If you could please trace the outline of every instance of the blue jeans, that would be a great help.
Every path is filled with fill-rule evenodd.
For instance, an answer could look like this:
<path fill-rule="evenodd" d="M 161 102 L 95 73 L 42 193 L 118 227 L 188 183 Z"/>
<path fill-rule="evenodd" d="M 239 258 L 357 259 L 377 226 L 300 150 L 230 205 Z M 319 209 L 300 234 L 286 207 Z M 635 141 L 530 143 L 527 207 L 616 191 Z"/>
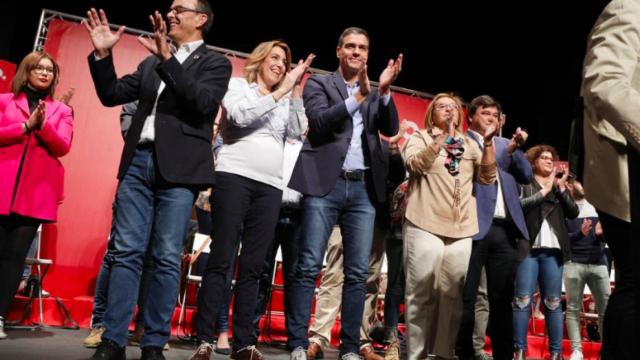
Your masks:
<path fill-rule="evenodd" d="M 540 286 L 542 302 L 545 312 L 545 321 L 549 338 L 549 351 L 558 353 L 562 352 L 563 316 L 561 302 L 562 280 L 563 269 L 561 253 L 559 249 L 533 249 L 522 261 L 517 269 L 515 288 L 515 296 L 513 304 L 513 324 L 515 348 L 521 350 L 527 350 L 527 337 L 529 318 L 531 314 L 531 299 L 537 282 Z"/>
<path fill-rule="evenodd" d="M 170 334 L 170 322 L 177 299 L 181 254 L 188 227 L 191 209 L 196 195 L 196 188 L 166 183 L 156 171 L 156 167 L 153 150 L 137 150 L 125 175 L 120 181 L 116 197 L 116 215 L 114 219 L 112 239 L 113 251 L 113 259 L 109 281 L 106 310 L 104 316 L 104 324 L 106 330 L 102 337 L 110 340 L 121 346 L 127 345 L 127 329 L 132 317 L 137 298 L 141 274 L 147 248 L 151 241 L 150 253 L 156 268 L 149 284 L 148 297 L 144 313 L 145 325 L 145 333 L 140 347 L 156 346 L 161 347 L 168 341 Z"/>
<path fill-rule="evenodd" d="M 103 261 L 96 280 L 96 287 L 94 297 L 92 316 L 92 328 L 104 327 L 103 320 L 107 305 L 107 300 L 111 268 L 114 261 L 114 254 L 110 251 L 112 247 L 110 240 L 107 246 L 107 250 L 103 258 Z M 143 269 L 140 281 L 140 287 L 138 293 L 138 312 L 135 321 L 137 326 L 144 326 L 144 309 L 148 293 L 149 285 L 155 266 L 150 252 L 148 250 L 143 265 Z"/>
<path fill-rule="evenodd" d="M 387 331 L 393 331 L 394 334 L 397 334 L 397 327 L 400 315 L 400 305 L 404 302 L 405 284 L 405 277 L 403 265 L 403 241 L 394 237 L 389 237 L 386 242 L 387 268 L 388 268 L 387 279 L 387 287 L 385 295 L 384 308 L 384 320 Z"/>
<path fill-rule="evenodd" d="M 365 298 L 365 286 L 368 275 L 368 265 L 373 239 L 375 216 L 375 208 L 371 201 L 364 180 L 356 181 L 339 178 L 331 192 L 322 197 L 306 196 L 303 200 L 302 231 L 297 265 L 294 279 L 286 298 L 286 306 L 288 313 L 286 324 L 288 339 L 288 348 L 292 350 L 298 347 L 309 348 L 307 334 L 311 312 L 311 306 L 317 278 L 320 273 L 329 237 L 335 223 L 339 224 L 342 236 L 344 256 L 344 280 L 342 296 L 341 331 L 341 355 L 359 352 L 359 334 Z"/>

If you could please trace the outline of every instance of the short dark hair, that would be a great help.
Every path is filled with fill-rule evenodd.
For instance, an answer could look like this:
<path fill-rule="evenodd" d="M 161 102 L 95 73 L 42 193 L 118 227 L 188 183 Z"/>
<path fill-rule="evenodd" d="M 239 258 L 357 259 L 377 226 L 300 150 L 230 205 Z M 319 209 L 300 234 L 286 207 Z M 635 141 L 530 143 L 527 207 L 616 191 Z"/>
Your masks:
<path fill-rule="evenodd" d="M 553 161 L 559 161 L 559 156 L 557 150 L 553 146 L 544 144 L 540 144 L 533 147 L 528 150 L 525 154 L 532 166 L 536 160 L 540 157 L 543 152 L 548 152 L 552 154 Z"/>
<path fill-rule="evenodd" d="M 354 34 L 360 34 L 364 35 L 367 39 L 369 42 L 369 36 L 367 31 L 359 27 L 350 27 L 346 29 L 345 29 L 340 36 L 338 42 L 338 47 L 342 47 L 344 42 L 344 38 L 349 35 Z"/>
<path fill-rule="evenodd" d="M 198 0 L 197 3 L 197 10 L 207 16 L 207 20 L 205 24 L 203 25 L 202 30 L 202 34 L 204 35 L 208 33 L 212 26 L 214 17 L 213 11 L 211 6 L 207 0 Z"/>
<path fill-rule="evenodd" d="M 492 97 L 488 95 L 481 95 L 476 97 L 471 101 L 468 112 L 470 117 L 474 115 L 478 108 L 485 107 L 496 107 L 500 113 L 501 111 L 502 113 L 501 104 Z"/>

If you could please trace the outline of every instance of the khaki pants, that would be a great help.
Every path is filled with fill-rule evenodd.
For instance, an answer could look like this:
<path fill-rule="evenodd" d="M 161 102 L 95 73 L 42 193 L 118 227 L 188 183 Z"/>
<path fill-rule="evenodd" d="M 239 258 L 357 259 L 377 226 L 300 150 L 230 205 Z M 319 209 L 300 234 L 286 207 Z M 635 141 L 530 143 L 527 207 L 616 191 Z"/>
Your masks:
<path fill-rule="evenodd" d="M 331 332 L 340 309 L 344 277 L 343 266 L 343 253 L 341 237 L 339 227 L 335 226 L 328 243 L 326 259 L 326 266 L 317 295 L 315 313 L 315 319 L 309 331 L 309 341 L 316 343 L 324 349 L 330 347 Z M 378 281 L 380 276 L 385 245 L 384 241 L 386 232 L 381 231 L 376 227 L 374 234 L 374 241 L 369 262 L 369 275 L 367 279 L 365 303 L 360 334 L 361 344 L 370 342 L 368 336 L 370 325 L 375 318 L 375 312 L 378 293 Z"/>
<path fill-rule="evenodd" d="M 483 268 L 481 275 L 475 307 L 475 318 L 473 338 L 473 347 L 476 355 L 483 353 L 486 340 L 486 332 L 489 315 L 489 306 L 487 292 L 486 270 Z"/>
<path fill-rule="evenodd" d="M 406 282 L 405 299 L 408 334 L 408 360 L 422 360 L 433 354 L 438 358 L 453 359 L 455 346 L 462 312 L 462 294 L 471 252 L 472 238 L 455 239 L 440 237 L 425 231 L 407 221 L 403 228 L 404 249 L 403 253 L 405 265 Z"/>

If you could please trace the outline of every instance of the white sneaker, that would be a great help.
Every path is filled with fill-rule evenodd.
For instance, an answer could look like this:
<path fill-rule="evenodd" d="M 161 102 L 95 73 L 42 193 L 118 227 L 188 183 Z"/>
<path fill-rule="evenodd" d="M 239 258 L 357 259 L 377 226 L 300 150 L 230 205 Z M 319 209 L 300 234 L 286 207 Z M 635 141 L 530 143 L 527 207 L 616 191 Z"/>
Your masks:
<path fill-rule="evenodd" d="M 573 350 L 573 351 L 569 359 L 570 360 L 583 360 L 583 353 L 579 350 Z"/>
<path fill-rule="evenodd" d="M 291 352 L 290 356 L 290 360 L 307 360 L 307 356 L 306 351 L 303 347 L 299 346 L 300 347 L 297 347 Z"/>
<path fill-rule="evenodd" d="M 4 318 L 2 317 L 0 317 L 0 339 L 4 339 L 7 338 L 7 334 L 4 331 Z"/>
<path fill-rule="evenodd" d="M 358 354 L 352 353 L 347 353 L 343 355 L 342 355 L 340 359 L 343 360 L 362 360 L 362 356 L 361 358 Z"/>

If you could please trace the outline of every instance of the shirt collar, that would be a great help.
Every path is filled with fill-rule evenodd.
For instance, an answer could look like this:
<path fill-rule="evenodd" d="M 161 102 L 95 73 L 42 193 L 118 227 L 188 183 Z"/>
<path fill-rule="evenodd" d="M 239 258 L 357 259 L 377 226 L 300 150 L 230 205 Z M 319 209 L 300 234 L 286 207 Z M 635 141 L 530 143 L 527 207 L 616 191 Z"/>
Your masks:
<path fill-rule="evenodd" d="M 190 54 L 194 51 L 204 43 L 204 40 L 200 39 L 201 40 L 198 40 L 182 44 L 177 50 L 179 52 L 184 52 L 188 54 Z"/>

